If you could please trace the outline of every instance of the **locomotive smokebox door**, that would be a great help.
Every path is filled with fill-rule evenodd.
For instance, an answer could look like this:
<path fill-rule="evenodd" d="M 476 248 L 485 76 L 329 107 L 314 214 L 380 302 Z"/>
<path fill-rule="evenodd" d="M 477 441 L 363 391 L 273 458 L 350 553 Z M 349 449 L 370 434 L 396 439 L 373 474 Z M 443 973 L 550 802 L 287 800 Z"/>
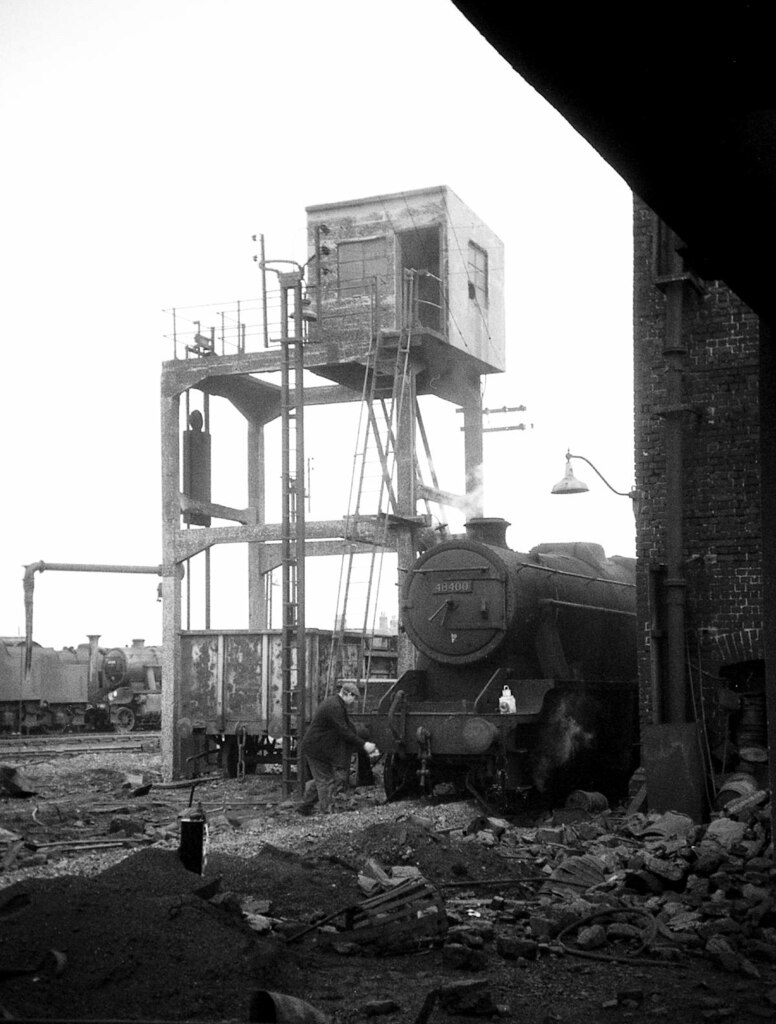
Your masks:
<path fill-rule="evenodd" d="M 458 665 L 479 661 L 502 644 L 507 630 L 509 613 L 505 568 L 498 552 L 470 540 L 440 545 L 432 549 L 418 561 L 408 580 L 403 603 L 403 621 L 408 634 L 417 648 L 439 663 Z"/>

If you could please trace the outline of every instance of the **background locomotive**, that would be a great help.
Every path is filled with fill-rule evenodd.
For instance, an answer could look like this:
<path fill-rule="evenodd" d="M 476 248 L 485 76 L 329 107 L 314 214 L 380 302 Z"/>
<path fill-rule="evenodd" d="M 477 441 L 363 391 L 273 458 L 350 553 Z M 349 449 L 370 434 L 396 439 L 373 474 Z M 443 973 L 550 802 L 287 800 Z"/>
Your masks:
<path fill-rule="evenodd" d="M 498 519 L 470 520 L 466 537 L 442 542 L 421 555 L 407 574 L 401 601 L 402 625 L 419 653 L 416 669 L 405 673 L 376 700 L 373 686 L 360 715 L 352 716 L 366 728 L 385 756 L 384 778 L 389 799 L 420 785 L 429 790 L 437 782 L 455 782 L 480 795 L 494 786 L 505 793 L 533 790 L 554 797 L 577 787 L 621 796 L 638 761 L 638 713 L 636 668 L 635 559 L 606 556 L 599 544 L 543 544 L 522 555 L 506 547 L 506 520 Z"/>
<path fill-rule="evenodd" d="M 135 639 L 130 647 L 105 649 L 98 646 L 99 636 L 89 636 L 89 643 L 59 651 L 33 644 L 29 679 L 25 670 L 25 646 L 22 638 L 0 638 L 0 728 L 3 732 L 62 731 L 93 729 L 129 732 L 136 728 L 159 728 L 161 720 L 161 649 Z"/>

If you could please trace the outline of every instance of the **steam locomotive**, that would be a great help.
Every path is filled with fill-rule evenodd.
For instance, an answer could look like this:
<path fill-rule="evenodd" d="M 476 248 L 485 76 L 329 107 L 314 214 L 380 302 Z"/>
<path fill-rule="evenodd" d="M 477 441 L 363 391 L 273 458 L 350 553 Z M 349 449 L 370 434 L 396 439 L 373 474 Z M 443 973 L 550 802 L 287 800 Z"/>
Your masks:
<path fill-rule="evenodd" d="M 98 646 L 99 636 L 89 637 L 89 643 L 59 651 L 33 643 L 28 673 L 25 663 L 25 641 L 18 637 L 0 637 L 0 731 L 15 733 L 105 730 L 127 733 L 136 728 L 159 728 L 161 723 L 161 649 L 135 639 L 129 647 L 105 649 Z"/>
<path fill-rule="evenodd" d="M 386 688 L 377 701 L 353 716 L 385 755 L 384 778 L 388 799 L 418 788 L 430 791 L 438 783 L 453 783 L 481 796 L 496 789 L 505 794 L 531 793 L 553 797 L 573 789 L 598 790 L 612 797 L 623 794 L 638 760 L 638 711 L 636 669 L 635 558 L 607 557 L 600 545 L 583 543 L 541 544 L 526 554 L 512 551 L 504 540 L 508 523 L 502 519 L 481 519 L 468 522 L 466 536 L 436 544 L 420 556 L 408 572 L 401 599 L 402 625 L 418 653 L 417 666 Z"/>

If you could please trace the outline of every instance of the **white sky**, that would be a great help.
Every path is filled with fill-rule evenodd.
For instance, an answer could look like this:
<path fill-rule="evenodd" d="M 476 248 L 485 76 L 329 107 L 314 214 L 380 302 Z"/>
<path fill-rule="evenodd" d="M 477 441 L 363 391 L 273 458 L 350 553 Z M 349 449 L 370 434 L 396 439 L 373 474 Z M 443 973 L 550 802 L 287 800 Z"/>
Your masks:
<path fill-rule="evenodd" d="M 584 497 L 551 497 L 548 490 L 562 476 L 566 448 L 591 459 L 616 489 L 626 491 L 633 482 L 631 276 L 631 196 L 625 184 L 543 99 L 519 77 L 447 0 L 301 0 L 285 5 L 265 0 L 0 0 L 0 322 L 5 352 L 0 427 L 3 444 L 3 542 L 0 563 L 0 636 L 24 632 L 23 567 L 32 561 L 155 565 L 161 561 L 159 390 L 161 363 L 172 356 L 163 308 L 254 298 L 259 286 L 251 234 L 264 233 L 269 257 L 305 260 L 305 206 L 446 184 L 502 238 L 506 254 L 507 373 L 487 379 L 486 406 L 526 405 L 531 430 L 485 435 L 486 513 L 510 520 L 509 544 L 520 551 L 546 541 L 595 540 L 610 554 L 634 554 L 634 523 L 628 499 L 614 496 L 582 462 L 574 469 L 591 487 Z M 156 602 L 156 576 L 36 573 L 34 637 L 45 646 L 75 645 L 96 632 L 106 645 L 161 641 L 161 605 Z M 328 476 L 333 437 L 320 430 L 307 446 L 314 460 L 310 519 L 345 515 L 326 505 L 349 481 Z M 461 422 L 453 413 L 434 425 L 447 450 Z M 213 626 L 244 627 L 240 617 Z M 326 614 L 310 625 L 331 626 Z"/>

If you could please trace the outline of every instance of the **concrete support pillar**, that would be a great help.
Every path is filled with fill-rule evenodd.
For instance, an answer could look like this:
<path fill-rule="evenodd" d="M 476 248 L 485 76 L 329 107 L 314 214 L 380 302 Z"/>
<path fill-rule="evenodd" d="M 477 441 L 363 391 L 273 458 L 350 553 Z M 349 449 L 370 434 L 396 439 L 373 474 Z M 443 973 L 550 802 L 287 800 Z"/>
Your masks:
<path fill-rule="evenodd" d="M 163 557 L 162 595 L 163 601 L 163 618 L 161 726 L 161 762 L 163 778 L 167 782 L 181 775 L 182 759 L 179 729 L 181 697 L 181 574 L 177 560 L 177 539 L 180 523 L 180 456 L 179 417 L 180 395 L 162 395 L 161 408 Z"/>
<path fill-rule="evenodd" d="M 471 503 L 468 507 L 468 518 L 479 518 L 483 516 L 484 473 L 483 458 L 483 413 L 480 380 L 476 377 L 469 387 L 465 400 L 462 404 L 464 419 L 464 453 L 466 494 Z"/>
<path fill-rule="evenodd" d="M 265 524 L 265 469 L 264 460 L 265 450 L 264 427 L 259 423 L 248 422 L 248 503 L 255 515 L 254 524 L 259 525 Z M 269 627 L 265 583 L 265 575 L 266 563 L 264 543 L 250 543 L 248 547 L 248 607 L 249 629 L 260 630 Z"/>

